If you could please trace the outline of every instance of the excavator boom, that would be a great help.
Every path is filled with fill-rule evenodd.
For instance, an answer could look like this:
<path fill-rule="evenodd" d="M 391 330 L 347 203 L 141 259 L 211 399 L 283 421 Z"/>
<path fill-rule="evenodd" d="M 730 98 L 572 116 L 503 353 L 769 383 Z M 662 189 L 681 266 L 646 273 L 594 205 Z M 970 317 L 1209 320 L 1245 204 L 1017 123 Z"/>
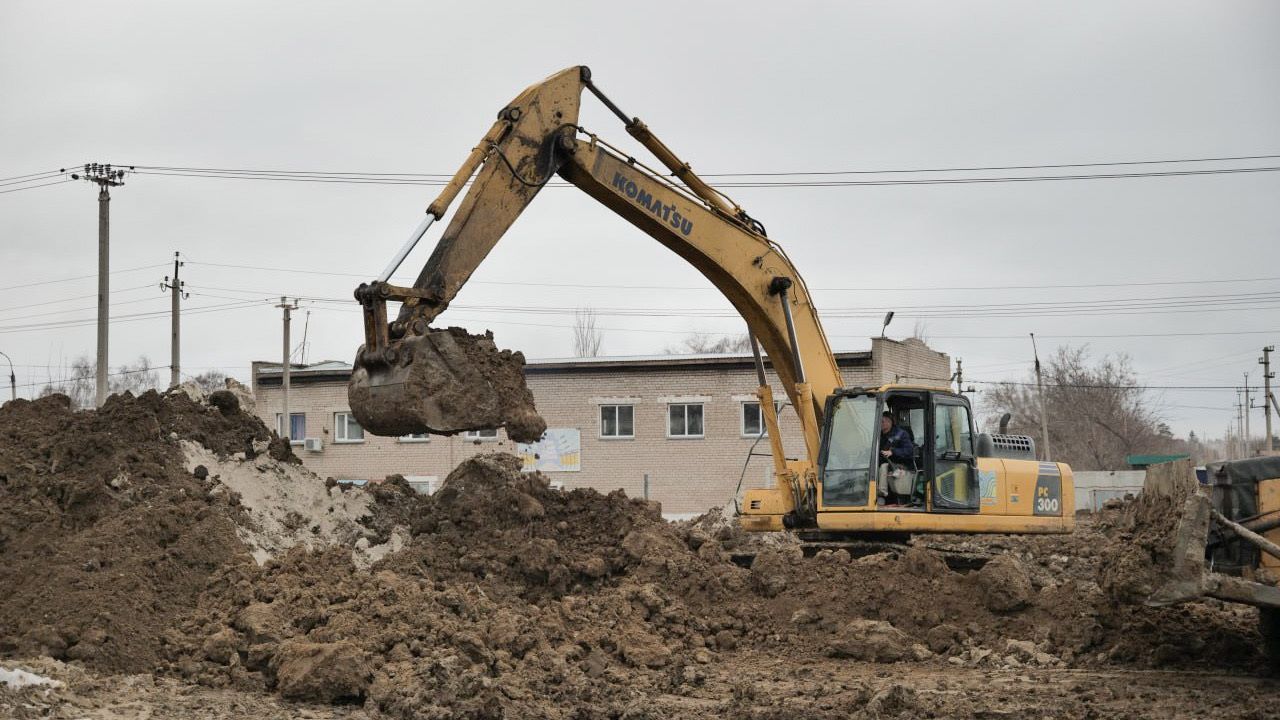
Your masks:
<path fill-rule="evenodd" d="M 558 174 L 689 262 L 725 295 L 746 321 L 751 336 L 764 348 L 801 421 L 809 463 L 817 457 L 822 401 L 841 385 L 839 371 L 804 282 L 781 248 L 740 207 L 702 181 L 638 119 L 627 117 L 593 85 L 588 68 L 573 66 L 525 90 L 500 112 L 496 122 L 427 213 L 439 218 L 468 179 L 475 178 L 412 288 L 395 287 L 384 280 L 361 286 L 356 295 L 365 307 L 366 342 L 358 353 L 349 395 L 354 413 L 374 433 L 447 432 L 502 425 L 533 433 L 522 407 L 504 407 L 490 390 L 510 386 L 484 375 L 489 372 L 508 373 L 514 363 L 498 361 L 496 348 L 460 348 L 461 335 L 430 328 L 504 233 L 550 178 Z M 627 122 L 627 131 L 647 146 L 684 185 L 673 183 L 609 148 L 598 137 L 586 133 L 576 124 L 582 90 L 589 89 Z M 403 302 L 395 321 L 386 322 L 386 300 Z M 490 402 L 468 401 L 469 393 Z M 497 358 L 493 363 L 475 362 L 486 357 Z"/>

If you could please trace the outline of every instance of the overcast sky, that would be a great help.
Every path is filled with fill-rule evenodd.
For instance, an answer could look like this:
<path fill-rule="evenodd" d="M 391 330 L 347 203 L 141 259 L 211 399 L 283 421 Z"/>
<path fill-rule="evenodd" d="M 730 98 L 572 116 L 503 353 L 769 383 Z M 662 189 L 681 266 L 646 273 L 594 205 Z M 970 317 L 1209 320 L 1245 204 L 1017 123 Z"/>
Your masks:
<path fill-rule="evenodd" d="M 933 169 L 1280 155 L 1280 5 L 1270 2 L 594 3 L 10 2 L 0 5 L 0 179 L 96 162 L 130 165 L 400 173 L 452 173 L 504 104 L 527 85 L 567 65 L 588 64 L 601 87 L 703 173 Z M 910 335 L 917 321 L 908 308 L 1043 303 L 1058 313 L 924 319 L 931 345 L 963 361 L 973 380 L 1024 379 L 1030 368 L 1029 331 L 1043 338 L 1042 355 L 1057 345 L 1087 343 L 1096 355 L 1127 353 L 1144 381 L 1156 386 L 1239 385 L 1246 370 L 1257 383 L 1259 348 L 1280 338 L 1280 172 L 1006 183 L 744 188 L 729 191 L 787 250 L 814 292 L 835 350 L 866 350 L 880 320 L 843 314 L 899 309 L 889 335 Z M 112 270 L 112 285 L 115 316 L 166 310 L 168 299 L 157 287 L 175 250 L 188 259 L 183 364 L 189 374 L 215 367 L 246 380 L 248 361 L 280 356 L 280 311 L 269 304 L 226 308 L 232 302 L 280 295 L 341 298 L 381 269 L 437 192 L 433 187 L 254 181 L 135 174 L 112 195 Z M 740 320 L 670 315 L 663 310 L 729 310 L 708 282 L 670 252 L 572 188 L 547 188 L 493 252 L 441 321 L 494 331 L 499 343 L 538 358 L 572 354 L 572 307 L 600 308 L 606 354 L 655 354 L 691 331 L 741 332 Z M 0 350 L 12 356 L 24 395 L 94 346 L 93 278 L 12 289 L 13 285 L 90 276 L 97 270 L 95 191 L 82 182 L 0 194 Z M 293 332 L 309 321 L 307 358 L 350 360 L 362 337 L 356 303 L 304 302 Z M 1235 415 L 1233 390 L 1163 390 L 1158 395 L 1174 430 L 1219 436 Z M 1277 156 L 1250 161 L 837 177 L 864 180 L 1135 172 L 1280 166 Z M 111 362 L 116 366 L 140 355 L 168 364 L 168 317 L 159 314 L 112 325 Z M 582 124 L 625 147 L 633 147 L 619 123 L 591 98 L 585 98 Z M 1132 298 L 1232 302 L 1120 311 Z M 1062 313 L 1063 303 L 1116 299 L 1107 313 Z M 407 264 L 415 274 L 440 226 Z M 1252 334 L 1146 337 L 1132 335 L 1216 332 Z M 536 314 L 475 306 L 553 309 Z M 216 264 L 311 271 L 239 270 Z M 52 328 L 33 325 L 76 320 L 91 322 Z M 648 308 L 642 316 L 606 313 Z"/>

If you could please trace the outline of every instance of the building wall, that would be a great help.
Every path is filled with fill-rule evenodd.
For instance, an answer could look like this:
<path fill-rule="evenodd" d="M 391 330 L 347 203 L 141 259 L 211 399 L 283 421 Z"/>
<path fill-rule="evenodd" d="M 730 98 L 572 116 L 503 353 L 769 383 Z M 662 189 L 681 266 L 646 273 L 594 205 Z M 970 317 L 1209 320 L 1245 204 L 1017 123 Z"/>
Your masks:
<path fill-rule="evenodd" d="M 771 483 L 772 462 L 767 438 L 754 445 L 755 456 L 748 458 L 756 437 L 742 437 L 742 402 L 755 400 L 756 374 L 749 366 L 725 367 L 721 365 L 681 366 L 675 357 L 671 366 L 622 368 L 603 365 L 551 369 L 531 364 L 526 369 L 526 381 L 549 428 L 578 428 L 581 436 L 581 470 L 549 474 L 567 488 L 592 487 L 603 492 L 621 488 L 631 497 L 644 496 L 644 476 L 649 475 L 649 497 L 660 502 L 667 516 L 693 515 L 732 501 L 741 476 L 743 490 Z M 342 479 L 378 480 L 390 474 L 445 477 L 459 462 L 477 453 L 499 451 L 516 452 L 516 446 L 500 431 L 497 439 L 476 441 L 460 436 L 431 436 L 428 441 L 409 442 L 366 434 L 363 443 L 335 442 L 334 413 L 348 411 L 345 378 L 306 383 L 296 375 L 290 394 L 290 413 L 306 413 L 306 436 L 324 440 L 323 453 L 296 449 L 304 464 L 322 476 Z M 667 438 L 669 402 L 701 402 L 704 407 L 704 436 L 700 438 Z M 633 404 L 635 438 L 601 438 L 599 406 L 603 404 Z M 917 343 L 900 350 L 900 359 L 938 375 L 950 375 L 949 358 Z M 273 428 L 280 408 L 280 387 L 254 382 L 259 415 Z M 789 457 L 803 457 L 804 449 L 795 414 L 789 406 L 780 413 L 784 447 Z M 874 386 L 883 383 L 884 367 L 872 363 L 844 369 L 846 386 Z M 772 372 L 769 376 L 777 401 L 787 400 Z"/>
<path fill-rule="evenodd" d="M 1107 500 L 1118 498 L 1131 494 L 1136 496 L 1142 491 L 1146 474 L 1146 470 L 1121 470 L 1117 471 L 1077 471 L 1073 473 L 1077 510 L 1098 511 Z"/>

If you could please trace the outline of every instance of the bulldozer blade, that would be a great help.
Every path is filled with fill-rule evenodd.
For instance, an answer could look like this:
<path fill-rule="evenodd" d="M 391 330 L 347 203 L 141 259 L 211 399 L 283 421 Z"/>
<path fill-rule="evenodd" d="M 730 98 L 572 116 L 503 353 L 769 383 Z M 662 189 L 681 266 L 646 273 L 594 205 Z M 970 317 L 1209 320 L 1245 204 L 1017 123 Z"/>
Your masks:
<path fill-rule="evenodd" d="M 508 437 L 517 442 L 536 442 L 546 430 L 546 423 L 538 414 L 523 375 L 524 358 L 521 353 L 497 349 L 490 332 L 481 336 L 471 335 L 461 328 L 448 328 L 407 335 L 374 359 L 359 351 L 347 390 L 351 410 L 362 427 L 375 435 L 394 436 L 422 433 L 450 435 L 465 431 L 505 427 Z"/>
<path fill-rule="evenodd" d="M 1144 603 L 1150 606 L 1167 606 L 1191 600 L 1206 594 L 1209 584 L 1205 569 L 1205 548 L 1209 530 L 1211 510 L 1209 498 L 1199 494 L 1193 494 L 1186 497 L 1180 515 L 1167 521 L 1176 523 L 1172 532 L 1173 542 L 1173 553 L 1162 577 L 1157 575 L 1160 584 Z"/>

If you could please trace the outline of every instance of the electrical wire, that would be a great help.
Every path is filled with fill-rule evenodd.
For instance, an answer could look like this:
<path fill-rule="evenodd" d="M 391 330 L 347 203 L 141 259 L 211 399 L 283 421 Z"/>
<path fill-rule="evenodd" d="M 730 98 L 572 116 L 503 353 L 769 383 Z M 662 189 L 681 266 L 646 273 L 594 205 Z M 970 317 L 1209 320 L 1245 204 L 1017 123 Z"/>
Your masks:
<path fill-rule="evenodd" d="M 98 277 L 97 273 L 72 277 L 50 280 L 45 280 L 0 287 L 0 291 L 11 290 L 53 284 L 68 282 L 85 279 Z M 107 274 L 114 275 L 164 267 L 169 267 L 169 263 L 160 263 L 158 264 L 147 265 L 111 271 Z"/>
<path fill-rule="evenodd" d="M 56 380 L 50 380 L 31 382 L 24 384 L 18 384 L 14 387 L 28 388 L 42 386 L 47 386 L 51 387 L 70 382 L 83 381 L 91 380 L 93 378 L 76 378 L 64 378 Z M 107 377 L 116 377 L 126 375 L 157 371 L 172 368 L 171 364 L 170 365 L 154 366 L 143 369 L 112 372 L 106 373 Z"/>
<path fill-rule="evenodd" d="M 97 294 L 88 294 L 84 295 L 70 296 L 58 299 L 24 305 L 5 305 L 0 314 L 6 314 L 12 311 L 44 306 L 61 303 L 92 298 L 96 298 Z M 108 295 L 114 295 L 122 293 L 133 292 L 141 289 L 154 288 L 154 284 L 119 289 L 110 291 Z"/>
<path fill-rule="evenodd" d="M 984 172 L 991 170 L 1027 170 L 1077 168 L 1101 168 L 1110 165 L 1159 165 L 1189 163 L 1228 163 L 1245 160 L 1267 160 L 1280 158 L 1280 154 L 1266 155 L 1232 155 L 1219 158 L 1192 158 L 1152 160 L 1121 160 L 1096 163 L 1062 163 L 1027 165 L 971 165 L 967 167 L 862 170 L 769 170 L 765 172 L 699 173 L 701 177 L 762 177 L 785 176 L 857 176 L 863 174 L 939 173 Z M 185 167 L 181 165 L 131 165 L 132 168 L 152 170 L 183 170 L 187 172 L 262 174 L 266 176 L 364 177 L 415 178 L 452 178 L 454 173 L 377 173 L 358 170 L 297 170 Z"/>
<path fill-rule="evenodd" d="M 51 182 L 8 189 L 6 190 L 0 190 L 0 194 L 4 194 L 17 192 L 45 187 L 73 182 L 76 182 L 72 179 L 68 178 Z"/>
<path fill-rule="evenodd" d="M 1109 173 L 953 178 L 935 178 L 904 180 L 812 180 L 790 181 L 734 181 L 718 183 L 719 188 L 799 188 L 985 184 L 996 183 L 1019 183 L 1053 181 L 1175 177 L 1271 172 L 1280 171 L 1279 165 L 1245 168 L 1222 168 L 1202 170 L 1175 170 L 1123 173 Z M 375 185 L 445 186 L 448 180 L 396 178 L 267 175 L 233 173 L 198 173 L 174 171 L 139 170 L 134 171 L 139 175 L 244 180 Z M 547 183 L 546 187 L 573 187 L 570 183 Z"/>
<path fill-rule="evenodd" d="M 90 326 L 96 324 L 96 318 L 81 319 L 24 325 L 0 326 L 0 334 L 8 334 Z M 245 301 L 218 305 L 199 307 L 183 310 L 183 317 L 194 315 L 265 306 L 262 301 Z M 119 316 L 109 319 L 111 324 L 169 317 L 171 311 L 167 309 Z"/>
<path fill-rule="evenodd" d="M 991 290 L 1083 289 L 1090 288 L 1212 284 L 1280 281 L 1280 276 L 1264 276 L 1260 277 L 1132 282 L 1069 284 L 1047 284 L 1014 286 L 1006 285 L 927 287 L 913 286 L 842 288 L 814 288 L 814 292 L 859 291 L 888 292 L 895 291 L 944 291 Z M 480 284 L 585 289 L 686 290 L 720 292 L 717 288 L 710 286 L 632 285 L 531 282 L 525 281 L 496 281 L 470 280 L 469 284 Z M 187 264 L 226 268 L 368 279 L 374 277 L 374 273 L 355 273 L 209 262 L 185 260 Z"/>

